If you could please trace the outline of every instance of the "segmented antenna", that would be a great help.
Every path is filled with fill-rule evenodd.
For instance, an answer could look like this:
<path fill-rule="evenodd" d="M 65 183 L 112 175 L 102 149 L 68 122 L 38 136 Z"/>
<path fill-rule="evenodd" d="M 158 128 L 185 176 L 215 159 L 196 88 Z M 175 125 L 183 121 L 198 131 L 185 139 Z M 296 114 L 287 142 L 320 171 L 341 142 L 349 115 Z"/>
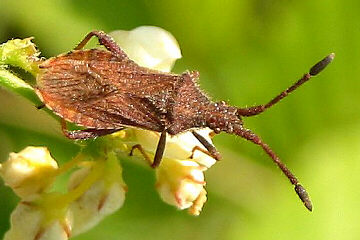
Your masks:
<path fill-rule="evenodd" d="M 245 108 L 239 108 L 237 112 L 238 115 L 246 117 L 251 116 L 257 115 L 263 112 L 277 103 L 310 79 L 312 76 L 316 76 L 318 74 L 330 63 L 331 63 L 335 56 L 335 55 L 336 54 L 332 53 L 317 63 L 310 69 L 309 73 L 307 73 L 299 80 L 291 86 L 284 91 L 282 92 L 266 104 Z"/>
<path fill-rule="evenodd" d="M 239 127 L 234 133 L 262 147 L 265 152 L 270 156 L 273 161 L 281 170 L 295 187 L 294 189 L 301 200 L 309 211 L 312 211 L 312 204 L 309 196 L 307 192 L 304 187 L 300 184 L 298 180 L 295 176 L 286 166 L 267 144 L 263 142 L 260 138 L 249 130 L 242 127 Z M 309 73 L 307 73 L 299 80 L 287 89 L 278 95 L 266 104 L 245 108 L 239 108 L 236 113 L 240 116 L 246 116 L 244 117 L 253 116 L 259 114 L 263 112 L 277 103 L 310 79 L 313 76 L 315 76 L 325 69 L 328 64 L 331 63 L 336 54 L 332 53 L 323 59 L 310 68 Z"/>

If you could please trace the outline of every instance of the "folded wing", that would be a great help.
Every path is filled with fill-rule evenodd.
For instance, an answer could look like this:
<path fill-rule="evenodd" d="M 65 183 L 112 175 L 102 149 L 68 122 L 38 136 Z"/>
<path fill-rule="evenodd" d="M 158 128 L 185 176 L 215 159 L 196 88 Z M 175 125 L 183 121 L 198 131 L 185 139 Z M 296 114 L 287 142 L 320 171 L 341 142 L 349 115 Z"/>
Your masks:
<path fill-rule="evenodd" d="M 47 107 L 51 108 L 55 113 L 69 121 L 90 128 L 111 129 L 123 126 L 131 126 L 161 132 L 164 125 L 160 114 L 166 114 L 167 105 L 175 84 L 181 76 L 173 74 L 166 74 L 140 67 L 128 59 L 118 59 L 109 52 L 101 50 L 86 50 L 84 51 L 77 51 L 47 60 L 40 65 L 41 69 L 37 79 L 37 92 Z"/>

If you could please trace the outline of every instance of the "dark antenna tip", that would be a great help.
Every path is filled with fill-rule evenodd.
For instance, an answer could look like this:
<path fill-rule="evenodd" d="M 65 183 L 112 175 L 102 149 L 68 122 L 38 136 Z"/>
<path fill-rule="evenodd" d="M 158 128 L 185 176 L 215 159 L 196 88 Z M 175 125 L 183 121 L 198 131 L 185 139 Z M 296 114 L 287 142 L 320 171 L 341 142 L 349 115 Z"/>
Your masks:
<path fill-rule="evenodd" d="M 307 192 L 303 186 L 299 184 L 295 185 L 295 190 L 297 194 L 301 200 L 304 204 L 306 208 L 310 211 L 312 211 L 312 204 L 309 196 Z"/>
<path fill-rule="evenodd" d="M 313 66 L 310 70 L 309 73 L 311 76 L 314 76 L 318 74 L 330 63 L 331 63 L 335 56 L 335 53 L 331 53 L 326 57 Z"/>

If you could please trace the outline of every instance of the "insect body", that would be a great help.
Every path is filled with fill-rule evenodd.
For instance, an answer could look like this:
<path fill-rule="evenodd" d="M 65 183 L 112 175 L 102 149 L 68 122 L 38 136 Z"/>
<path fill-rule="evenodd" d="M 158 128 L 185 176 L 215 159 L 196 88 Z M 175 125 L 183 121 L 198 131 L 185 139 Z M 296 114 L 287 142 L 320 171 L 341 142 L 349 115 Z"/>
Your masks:
<path fill-rule="evenodd" d="M 81 139 L 92 138 L 112 133 L 127 127 L 134 127 L 159 132 L 161 135 L 152 165 L 154 167 L 159 166 L 165 147 L 167 134 L 175 135 L 188 130 L 207 148 L 207 153 L 216 159 L 220 159 L 220 155 L 214 146 L 198 133 L 195 129 L 207 127 L 213 129 L 215 133 L 225 132 L 240 136 L 262 147 L 263 149 L 281 169 L 295 187 L 297 193 L 308 209 L 313 209 L 310 200 L 305 190 L 299 183 L 297 179 L 280 160 L 276 154 L 259 137 L 243 126 L 242 117 L 246 117 L 256 115 L 271 107 L 312 77 L 316 75 L 332 61 L 334 54 L 328 56 L 318 63 L 296 83 L 266 104 L 247 108 L 239 108 L 228 105 L 224 102 L 212 102 L 199 88 L 197 84 L 199 73 L 194 71 L 181 74 L 165 73 L 138 66 L 116 44 L 111 37 L 100 31 L 94 31 L 89 33 L 74 51 L 46 60 L 40 66 L 40 71 L 38 75 L 36 92 L 47 107 L 66 120 L 88 128 L 80 131 L 68 131 L 63 123 L 63 130 L 66 136 L 73 139 Z M 88 50 L 81 50 L 92 36 L 96 36 L 101 44 L 105 46 L 107 50 L 92 49 Z"/>

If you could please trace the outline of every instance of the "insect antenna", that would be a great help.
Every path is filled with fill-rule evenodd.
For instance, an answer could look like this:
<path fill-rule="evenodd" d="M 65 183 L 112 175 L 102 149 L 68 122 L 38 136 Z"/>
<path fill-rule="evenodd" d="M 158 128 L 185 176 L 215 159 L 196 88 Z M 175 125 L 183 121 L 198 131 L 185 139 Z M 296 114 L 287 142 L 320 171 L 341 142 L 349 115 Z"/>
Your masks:
<path fill-rule="evenodd" d="M 263 112 L 277 103 L 282 99 L 295 90 L 300 86 L 309 80 L 310 80 L 311 77 L 315 76 L 321 72 L 329 63 L 331 63 L 335 56 L 335 55 L 336 54 L 332 53 L 331 54 L 327 56 L 316 64 L 310 69 L 309 73 L 307 73 L 299 80 L 291 86 L 284 91 L 282 92 L 266 104 L 245 108 L 239 108 L 237 112 L 238 116 L 245 116 L 243 117 L 253 116 L 259 114 Z"/>
<path fill-rule="evenodd" d="M 241 126 L 239 127 L 234 129 L 234 134 L 235 134 L 258 145 L 270 156 L 273 161 L 281 170 L 295 187 L 295 190 L 297 194 L 306 207 L 309 211 L 312 211 L 312 204 L 309 196 L 307 192 L 304 187 L 300 184 L 298 180 L 295 176 L 286 166 L 269 146 L 261 140 L 262 139 L 249 130 L 244 128 Z"/>

